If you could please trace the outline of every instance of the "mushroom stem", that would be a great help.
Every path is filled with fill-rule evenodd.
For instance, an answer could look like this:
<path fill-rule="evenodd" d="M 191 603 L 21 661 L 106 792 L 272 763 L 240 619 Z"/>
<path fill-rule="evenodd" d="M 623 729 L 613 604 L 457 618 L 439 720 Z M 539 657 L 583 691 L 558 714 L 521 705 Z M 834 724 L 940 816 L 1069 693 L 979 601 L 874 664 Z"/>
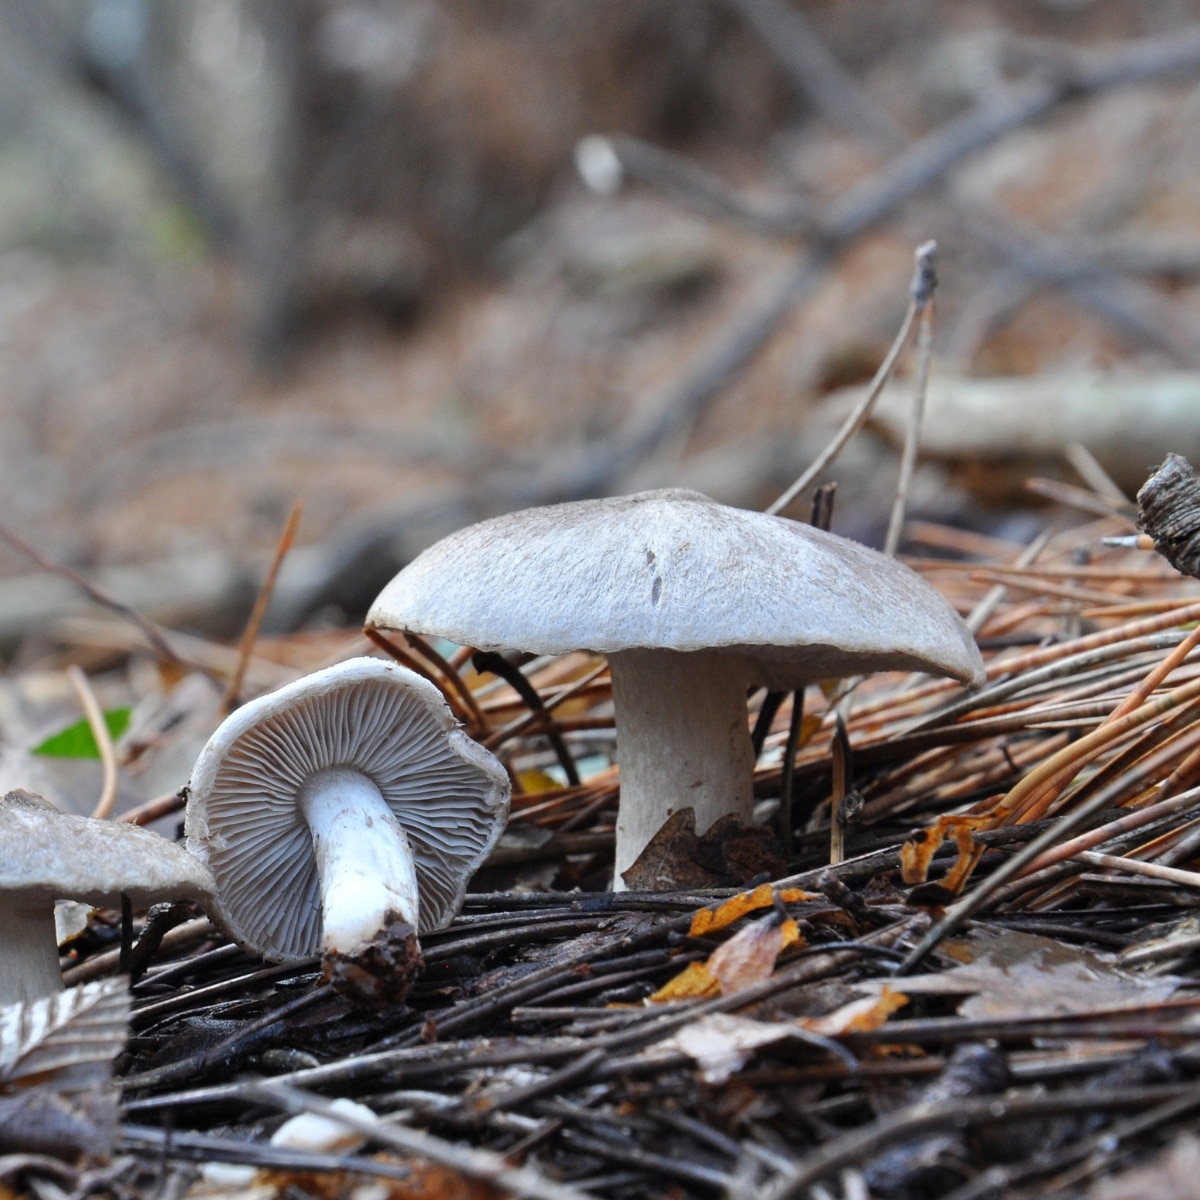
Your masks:
<path fill-rule="evenodd" d="M 753 810 L 753 756 L 746 705 L 747 673 L 736 658 L 718 653 L 636 649 L 611 653 L 609 659 L 617 723 L 621 795 L 617 824 L 614 890 L 624 890 L 623 872 L 631 867 L 653 836 L 674 813 L 688 807 L 694 809 L 696 832 L 701 835 L 721 817 L 731 814 L 748 824 Z"/>
<path fill-rule="evenodd" d="M 0 1005 L 35 1000 L 61 991 L 64 985 L 59 960 L 53 902 L 27 907 L 0 908 Z"/>
<path fill-rule="evenodd" d="M 355 955 L 389 926 L 402 921 L 415 936 L 418 924 L 418 892 L 413 855 L 405 834 L 375 783 L 362 772 L 348 768 L 333 768 L 317 773 L 306 782 L 299 797 L 299 808 L 309 826 L 313 841 L 323 914 L 323 941 L 326 954 Z"/>

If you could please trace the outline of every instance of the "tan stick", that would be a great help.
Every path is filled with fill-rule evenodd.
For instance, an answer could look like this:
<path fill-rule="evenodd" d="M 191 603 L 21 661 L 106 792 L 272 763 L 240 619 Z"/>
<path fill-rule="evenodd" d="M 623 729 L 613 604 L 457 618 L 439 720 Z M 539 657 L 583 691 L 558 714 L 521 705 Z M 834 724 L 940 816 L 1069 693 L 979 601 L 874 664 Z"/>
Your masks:
<path fill-rule="evenodd" d="M 228 713 L 238 706 L 245 675 L 257 636 L 278 576 L 282 563 L 293 543 L 303 511 L 303 499 L 297 498 L 292 507 L 276 547 L 274 555 L 256 599 L 241 640 L 237 665 L 227 684 L 223 699 L 223 710 Z"/>
<path fill-rule="evenodd" d="M 67 675 L 79 699 L 98 749 L 103 768 L 103 781 L 101 794 L 91 814 L 93 818 L 107 818 L 111 813 L 115 803 L 118 781 L 118 769 L 116 751 L 101 707 L 83 671 L 73 663 L 67 669 Z"/>
<path fill-rule="evenodd" d="M 914 474 L 923 421 L 932 355 L 933 320 L 935 309 L 933 298 L 936 287 L 936 242 L 929 241 L 916 250 L 917 279 L 922 281 L 921 291 L 914 294 L 914 303 L 919 314 L 917 376 L 913 394 L 911 414 L 906 430 L 897 485 L 884 546 L 885 556 L 894 557 L 900 544 L 912 478 Z"/>
<path fill-rule="evenodd" d="M 116 820 L 121 823 L 144 825 L 184 809 L 186 802 L 185 793 L 177 791 L 161 795 L 121 814 Z"/>
<path fill-rule="evenodd" d="M 917 314 L 916 302 L 910 302 L 900 329 L 883 362 L 878 369 L 866 394 L 847 418 L 831 442 L 803 474 L 765 511 L 772 516 L 781 513 L 837 458 L 845 446 L 862 427 L 894 371 L 895 365 L 907 341 Z"/>
<path fill-rule="evenodd" d="M 1200 888 L 1200 872 L 1189 871 L 1141 860 L 1091 851 L 1082 851 L 1075 857 L 1091 865 L 1131 874 L 1135 874 L 1192 888 Z"/>

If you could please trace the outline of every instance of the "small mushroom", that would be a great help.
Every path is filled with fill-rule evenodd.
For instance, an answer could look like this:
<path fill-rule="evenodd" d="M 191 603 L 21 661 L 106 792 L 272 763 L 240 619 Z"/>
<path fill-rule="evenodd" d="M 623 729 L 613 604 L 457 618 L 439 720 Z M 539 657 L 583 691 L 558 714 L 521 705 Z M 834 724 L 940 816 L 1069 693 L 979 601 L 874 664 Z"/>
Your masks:
<path fill-rule="evenodd" d="M 748 823 L 751 818 L 753 762 L 746 707 L 747 689 L 756 684 L 787 690 L 818 679 L 895 669 L 938 672 L 970 683 L 982 679 L 982 660 L 970 633 L 946 600 L 910 569 L 860 544 L 784 518 L 722 506 L 700 493 L 672 489 L 535 508 L 497 517 L 454 533 L 423 552 L 388 584 L 367 614 L 367 627 L 439 636 L 478 649 L 509 648 L 549 655 L 584 649 L 608 655 L 616 710 L 621 779 L 614 886 L 665 821 L 680 808 L 693 808 L 698 834 L 729 813 Z"/>
<path fill-rule="evenodd" d="M 123 895 L 137 908 L 169 900 L 192 899 L 212 905 L 215 893 L 214 882 L 203 864 L 181 847 L 154 832 L 132 825 L 62 813 L 42 798 L 17 789 L 0 798 L 0 891 L 5 892 L 0 908 L 0 1005 L 40 998 L 63 989 L 53 911 L 57 899 L 77 899 L 97 906 L 120 907 Z"/>
<path fill-rule="evenodd" d="M 379 659 L 357 658 L 307 676 L 242 706 L 221 724 L 199 756 L 190 783 L 186 822 L 189 849 L 210 867 L 221 895 L 216 920 L 238 944 L 272 961 L 293 962 L 324 954 L 327 976 L 341 989 L 365 1000 L 388 1002 L 402 998 L 420 964 L 418 934 L 445 927 L 459 910 L 469 880 L 501 834 L 508 813 L 510 782 L 498 760 L 459 729 L 436 687 L 409 670 Z"/>

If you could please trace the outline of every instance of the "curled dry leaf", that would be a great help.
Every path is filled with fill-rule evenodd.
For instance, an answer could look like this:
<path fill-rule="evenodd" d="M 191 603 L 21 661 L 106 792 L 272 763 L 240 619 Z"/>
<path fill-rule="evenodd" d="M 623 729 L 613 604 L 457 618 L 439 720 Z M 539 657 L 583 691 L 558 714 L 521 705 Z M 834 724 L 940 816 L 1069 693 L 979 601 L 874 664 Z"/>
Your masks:
<path fill-rule="evenodd" d="M 702 998 L 719 994 L 729 995 L 768 978 L 774 970 L 778 955 L 789 946 L 803 943 L 797 924 L 791 919 L 781 921 L 773 914 L 749 924 L 717 948 L 703 964 L 693 962 L 648 999 L 653 1003 L 664 1003 L 677 1000 Z"/>
<path fill-rule="evenodd" d="M 877 995 L 850 1002 L 823 1016 L 801 1018 L 798 1024 L 809 1032 L 829 1037 L 834 1037 L 850 1033 L 868 1032 L 881 1028 L 895 1012 L 908 1003 L 909 996 L 885 983 Z"/>
<path fill-rule="evenodd" d="M 913 886 L 925 884 L 934 855 L 949 836 L 958 848 L 958 859 L 939 884 L 948 895 L 957 895 L 982 856 L 984 847 L 972 839 L 973 830 L 988 828 L 988 818 L 962 815 L 941 815 L 928 828 L 920 830 L 901 847 L 902 878 L 906 884 Z"/>
<path fill-rule="evenodd" d="M 886 986 L 882 993 L 849 1003 L 822 1017 L 800 1019 L 793 1022 L 766 1022 L 724 1013 L 709 1014 L 691 1022 L 651 1048 L 654 1053 L 683 1052 L 698 1064 L 705 1082 L 716 1085 L 722 1084 L 745 1064 L 759 1048 L 786 1040 L 807 1040 L 876 1029 L 884 1025 L 892 1013 L 907 1003 L 907 996 Z"/>
<path fill-rule="evenodd" d="M 709 998 L 720 994 L 720 983 L 708 968 L 707 963 L 691 962 L 678 974 L 671 979 L 648 998 L 648 1003 L 661 1004 L 682 1000 Z"/>
<path fill-rule="evenodd" d="M 713 1013 L 689 1023 L 654 1049 L 681 1051 L 698 1063 L 706 1083 L 720 1085 L 744 1065 L 758 1048 L 798 1036 L 797 1028 L 785 1023 L 767 1023 L 723 1013 Z"/>
<path fill-rule="evenodd" d="M 775 892 L 770 884 L 763 884 L 750 891 L 739 893 L 717 906 L 700 909 L 695 915 L 689 929 L 689 936 L 698 937 L 720 930 L 752 911 L 772 907 L 775 902 Z M 815 894 L 798 889 L 785 889 L 779 893 L 779 899 L 785 903 L 796 903 L 817 898 Z"/>
<path fill-rule="evenodd" d="M 789 946 L 805 944 L 795 921 L 791 919 L 781 921 L 773 914 L 745 926 L 714 951 L 707 961 L 708 970 L 719 980 L 722 994 L 727 995 L 764 980 L 772 974 L 779 954 Z"/>

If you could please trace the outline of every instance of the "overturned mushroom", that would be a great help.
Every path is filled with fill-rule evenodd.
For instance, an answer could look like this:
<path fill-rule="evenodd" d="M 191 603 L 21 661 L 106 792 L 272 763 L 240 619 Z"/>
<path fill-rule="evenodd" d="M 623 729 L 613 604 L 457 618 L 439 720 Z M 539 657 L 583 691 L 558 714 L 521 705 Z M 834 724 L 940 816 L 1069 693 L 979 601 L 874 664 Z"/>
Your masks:
<path fill-rule="evenodd" d="M 63 989 L 54 919 L 55 900 L 74 899 L 98 906 L 120 907 L 123 895 L 137 908 L 168 900 L 193 899 L 212 906 L 216 889 L 206 867 L 181 847 L 149 829 L 63 813 L 40 797 L 16 789 L 0 799 L 0 951 L 0 1005 L 35 999 Z"/>
<path fill-rule="evenodd" d="M 417 934 L 446 926 L 459 909 L 468 881 L 501 834 L 509 808 L 509 779 L 498 761 L 457 727 L 437 688 L 411 671 L 381 660 L 358 658 L 312 674 L 241 707 L 218 728 L 198 759 L 191 779 L 186 820 L 189 848 L 211 868 L 220 892 L 219 922 L 238 943 L 272 961 L 297 961 L 321 954 L 334 984 L 363 998 L 385 1002 L 402 998 L 421 962 Z"/>
<path fill-rule="evenodd" d="M 615 885 L 672 813 L 693 807 L 699 834 L 727 813 L 750 821 L 753 762 L 745 698 L 751 684 L 790 689 L 823 678 L 893 669 L 934 671 L 971 683 L 982 678 L 982 661 L 970 633 L 946 600 L 907 567 L 854 542 L 787 519 L 723 506 L 698 493 L 673 489 L 530 509 L 492 519 L 454 533 L 421 554 L 386 586 L 368 613 L 367 627 L 430 634 L 481 649 L 511 648 L 551 655 L 583 648 L 608 655 L 616 708 L 621 779 Z"/>

